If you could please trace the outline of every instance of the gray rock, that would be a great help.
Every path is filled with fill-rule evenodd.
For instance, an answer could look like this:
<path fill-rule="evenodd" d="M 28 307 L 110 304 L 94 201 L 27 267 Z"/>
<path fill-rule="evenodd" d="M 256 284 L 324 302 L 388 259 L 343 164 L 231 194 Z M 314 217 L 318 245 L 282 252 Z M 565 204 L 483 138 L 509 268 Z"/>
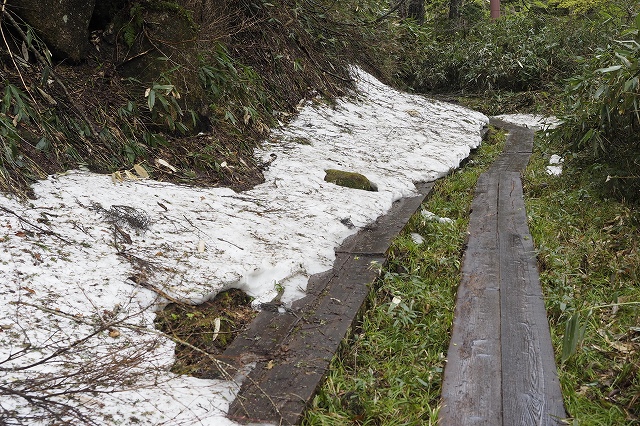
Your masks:
<path fill-rule="evenodd" d="M 24 21 L 35 29 L 37 33 L 47 45 L 57 59 L 70 59 L 75 62 L 81 61 L 86 57 L 89 37 L 89 25 L 95 5 L 95 0 L 21 0 L 19 6 L 13 6 L 12 10 L 18 14 Z"/>

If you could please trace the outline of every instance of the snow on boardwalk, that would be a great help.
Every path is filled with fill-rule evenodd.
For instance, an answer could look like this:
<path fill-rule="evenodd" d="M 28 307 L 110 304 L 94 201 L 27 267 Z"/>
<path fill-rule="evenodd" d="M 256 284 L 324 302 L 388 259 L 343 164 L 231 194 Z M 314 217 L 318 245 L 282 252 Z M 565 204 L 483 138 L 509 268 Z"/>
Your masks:
<path fill-rule="evenodd" d="M 290 125 L 274 132 L 257 156 L 276 159 L 265 173 L 265 183 L 241 194 L 225 188 L 193 188 L 150 180 L 129 181 L 113 184 L 109 176 L 77 171 L 52 176 L 32 187 L 37 198 L 24 202 L 5 196 L 0 197 L 0 423 L 37 425 L 81 418 L 100 424 L 179 424 L 234 425 L 224 415 L 239 386 L 235 381 L 198 379 L 174 375 L 168 371 L 174 360 L 174 343 L 153 328 L 154 312 L 167 304 L 150 286 L 171 297 L 195 303 L 207 300 L 222 290 L 233 287 L 244 289 L 259 302 L 272 299 L 281 285 L 284 289 L 283 301 L 288 304 L 304 295 L 308 277 L 331 268 L 335 249 L 344 239 L 389 210 L 394 200 L 416 194 L 413 182 L 434 180 L 452 170 L 481 142 L 481 130 L 488 120 L 484 115 L 456 106 L 393 90 L 360 70 L 354 69 L 359 95 L 339 100 L 333 108 L 317 100 L 309 101 Z M 379 192 L 349 190 L 323 181 L 325 168 L 361 172 L 378 186 Z M 141 219 L 149 224 L 146 229 L 134 229 L 127 221 L 109 222 L 106 212 L 145 212 Z M 130 277 L 144 278 L 144 286 L 136 284 Z"/>

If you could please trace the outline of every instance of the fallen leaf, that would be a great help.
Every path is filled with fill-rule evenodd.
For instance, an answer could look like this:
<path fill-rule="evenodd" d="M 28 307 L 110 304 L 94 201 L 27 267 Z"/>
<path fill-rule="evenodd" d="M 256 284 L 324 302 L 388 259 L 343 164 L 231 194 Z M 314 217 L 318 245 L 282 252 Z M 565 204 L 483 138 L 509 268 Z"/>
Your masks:
<path fill-rule="evenodd" d="M 136 176 L 128 170 L 125 170 L 124 172 L 126 177 L 131 180 L 136 180 L 139 178 Z"/>
<path fill-rule="evenodd" d="M 123 182 L 124 181 L 124 177 L 122 175 L 120 171 L 116 171 L 111 174 L 112 182 L 115 184 L 119 182 Z"/>
<path fill-rule="evenodd" d="M 205 251 L 205 242 L 202 240 L 201 239 L 198 243 L 197 250 L 201 253 Z"/>
<path fill-rule="evenodd" d="M 110 332 L 108 333 L 111 338 L 116 338 L 120 336 L 122 334 L 116 329 L 112 329 L 108 331 Z"/>
<path fill-rule="evenodd" d="M 156 165 L 160 165 L 169 168 L 172 172 L 176 172 L 178 170 L 173 166 L 171 165 L 166 161 L 162 159 L 156 159 L 155 161 Z"/>
<path fill-rule="evenodd" d="M 22 231 L 19 231 L 15 233 L 15 237 L 16 236 L 23 238 L 26 237 L 26 233 Z"/>
<path fill-rule="evenodd" d="M 266 365 L 265 368 L 265 369 L 269 370 L 273 368 L 275 364 L 273 360 L 269 360 Z"/>
<path fill-rule="evenodd" d="M 220 329 L 221 321 L 220 317 L 218 317 L 214 319 L 214 331 L 212 337 L 212 341 L 215 341 L 219 333 Z"/>
<path fill-rule="evenodd" d="M 148 173 L 144 167 L 139 164 L 135 164 L 133 167 L 135 171 L 138 175 L 141 178 L 145 179 L 150 177 Z"/>
<path fill-rule="evenodd" d="M 610 343 L 613 348 L 622 353 L 623 353 L 627 354 L 632 352 L 633 348 L 633 344 L 626 343 L 613 341 Z"/>

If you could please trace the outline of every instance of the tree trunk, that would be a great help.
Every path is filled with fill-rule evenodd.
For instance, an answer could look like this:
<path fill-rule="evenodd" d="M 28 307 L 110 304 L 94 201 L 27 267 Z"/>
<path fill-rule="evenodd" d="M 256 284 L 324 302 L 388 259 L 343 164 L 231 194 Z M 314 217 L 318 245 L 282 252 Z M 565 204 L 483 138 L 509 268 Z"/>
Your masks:
<path fill-rule="evenodd" d="M 424 22 L 425 8 L 424 4 L 424 0 L 409 0 L 408 13 L 408 18 L 415 20 L 418 24 L 422 25 Z"/>
<path fill-rule="evenodd" d="M 449 19 L 456 21 L 460 18 L 460 8 L 462 0 L 450 0 L 449 15 Z"/>
<path fill-rule="evenodd" d="M 491 17 L 492 19 L 496 19 L 500 17 L 500 0 L 490 0 L 490 9 Z"/>
<path fill-rule="evenodd" d="M 423 24 L 425 11 L 424 0 L 399 0 L 394 3 L 399 6 L 398 9 L 399 16 L 403 19 L 411 19 L 415 20 L 419 24 Z"/>

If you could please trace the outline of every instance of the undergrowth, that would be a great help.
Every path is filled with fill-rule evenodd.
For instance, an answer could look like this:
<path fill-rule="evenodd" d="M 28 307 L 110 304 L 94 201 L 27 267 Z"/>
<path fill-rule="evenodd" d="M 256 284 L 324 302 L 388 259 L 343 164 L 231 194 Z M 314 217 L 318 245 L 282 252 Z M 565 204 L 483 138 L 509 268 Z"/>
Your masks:
<path fill-rule="evenodd" d="M 548 175 L 545 170 L 549 157 L 557 148 L 542 137 L 537 137 L 535 152 L 524 178 L 526 204 L 531 232 L 537 247 L 541 281 L 545 296 L 562 389 L 568 414 L 580 425 L 607 425 L 638 424 L 640 420 L 640 270 L 640 216 L 635 205 L 619 200 L 602 191 L 602 176 L 593 168 L 578 169 L 566 163 L 564 173 L 558 177 Z"/>
<path fill-rule="evenodd" d="M 394 241 L 380 278 L 373 288 L 361 322 L 332 363 L 327 380 L 314 400 L 303 424 L 312 425 L 376 424 L 384 425 L 417 424 L 435 424 L 437 420 L 441 383 L 453 314 L 455 298 L 468 223 L 468 215 L 476 181 L 480 173 L 487 168 L 501 151 L 504 140 L 503 133 L 491 132 L 489 138 L 470 159 L 465 167 L 438 181 L 421 211 L 414 215 L 401 235 Z M 440 217 L 452 219 L 452 223 L 442 223 L 421 212 L 429 211 Z M 424 241 L 415 240 L 413 234 L 419 234 Z"/>

